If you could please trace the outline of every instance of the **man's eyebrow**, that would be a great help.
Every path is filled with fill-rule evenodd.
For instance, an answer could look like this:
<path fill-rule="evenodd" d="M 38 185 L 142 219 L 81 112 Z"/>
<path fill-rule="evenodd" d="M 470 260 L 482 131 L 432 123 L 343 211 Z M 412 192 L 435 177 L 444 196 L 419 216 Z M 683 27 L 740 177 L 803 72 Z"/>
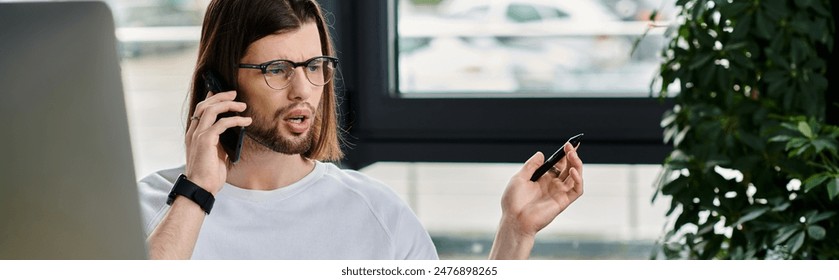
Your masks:
<path fill-rule="evenodd" d="M 308 61 L 308 60 L 316 57 L 325 56 L 322 54 L 318 54 L 316 55 L 315 55 L 304 57 L 300 59 L 292 59 L 287 57 L 289 56 L 278 56 L 269 60 L 265 60 L 268 61 L 281 60 L 285 60 L 297 63 Z"/>

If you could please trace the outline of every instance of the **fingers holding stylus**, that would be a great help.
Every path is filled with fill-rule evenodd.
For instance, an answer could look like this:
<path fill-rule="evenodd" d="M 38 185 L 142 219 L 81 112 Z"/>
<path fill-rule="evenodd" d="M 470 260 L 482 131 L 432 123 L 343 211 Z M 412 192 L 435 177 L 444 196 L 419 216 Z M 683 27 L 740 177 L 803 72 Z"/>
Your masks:
<path fill-rule="evenodd" d="M 560 183 L 561 193 L 566 193 L 571 202 L 572 202 L 583 193 L 583 181 L 582 174 L 578 171 L 576 167 L 569 168 L 569 174 L 564 181 Z"/>
<path fill-rule="evenodd" d="M 582 174 L 583 164 L 576 151 L 577 147 L 572 146 L 570 143 L 566 143 L 563 147 L 566 155 L 560 162 L 562 165 L 562 172 L 559 177 L 559 180 L 566 181 L 571 174 L 570 172 L 573 167 L 578 173 Z"/>

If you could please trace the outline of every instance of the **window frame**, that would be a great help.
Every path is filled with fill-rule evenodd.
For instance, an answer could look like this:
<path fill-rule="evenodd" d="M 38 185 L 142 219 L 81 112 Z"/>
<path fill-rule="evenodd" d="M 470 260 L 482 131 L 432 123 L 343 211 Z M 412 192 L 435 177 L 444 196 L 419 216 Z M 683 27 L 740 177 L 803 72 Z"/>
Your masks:
<path fill-rule="evenodd" d="M 410 162 L 523 162 L 537 150 L 549 154 L 562 145 L 569 137 L 579 133 L 585 133 L 579 155 L 587 163 L 620 164 L 660 164 L 672 148 L 662 142 L 662 129 L 659 124 L 663 113 L 674 105 L 671 100 L 651 97 L 633 98 L 580 98 L 546 97 L 434 98 L 402 98 L 398 96 L 396 53 L 398 49 L 395 1 L 362 0 L 358 1 L 323 0 L 321 4 L 326 12 L 338 56 L 342 61 L 336 82 L 340 105 L 342 127 L 347 130 L 344 166 L 356 169 L 381 161 Z"/>

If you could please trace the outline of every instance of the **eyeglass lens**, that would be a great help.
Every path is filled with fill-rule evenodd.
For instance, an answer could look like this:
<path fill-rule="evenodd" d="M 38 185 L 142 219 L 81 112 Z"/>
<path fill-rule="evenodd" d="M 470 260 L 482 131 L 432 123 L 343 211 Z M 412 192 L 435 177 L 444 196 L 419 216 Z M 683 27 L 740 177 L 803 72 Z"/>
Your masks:
<path fill-rule="evenodd" d="M 332 60 L 325 58 L 318 58 L 309 62 L 304 68 L 304 72 L 309 82 L 317 86 L 321 86 L 330 82 L 335 66 Z M 266 69 L 265 78 L 269 86 L 275 89 L 281 89 L 285 87 L 290 83 L 294 76 L 294 66 L 290 63 L 286 61 L 278 61 L 268 65 Z"/>

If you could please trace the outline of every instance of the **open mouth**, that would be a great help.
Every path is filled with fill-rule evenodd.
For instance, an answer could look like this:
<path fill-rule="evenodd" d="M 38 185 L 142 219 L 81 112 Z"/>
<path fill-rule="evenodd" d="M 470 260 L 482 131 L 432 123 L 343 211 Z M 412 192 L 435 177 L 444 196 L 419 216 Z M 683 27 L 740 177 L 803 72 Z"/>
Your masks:
<path fill-rule="evenodd" d="M 306 132 L 310 128 L 311 124 L 311 111 L 304 108 L 299 108 L 290 111 L 284 119 L 286 126 L 290 132 L 297 134 L 301 134 Z"/>
<path fill-rule="evenodd" d="M 308 119 L 306 116 L 294 116 L 287 119 L 287 120 L 292 123 L 300 124 L 304 122 L 304 121 Z"/>

